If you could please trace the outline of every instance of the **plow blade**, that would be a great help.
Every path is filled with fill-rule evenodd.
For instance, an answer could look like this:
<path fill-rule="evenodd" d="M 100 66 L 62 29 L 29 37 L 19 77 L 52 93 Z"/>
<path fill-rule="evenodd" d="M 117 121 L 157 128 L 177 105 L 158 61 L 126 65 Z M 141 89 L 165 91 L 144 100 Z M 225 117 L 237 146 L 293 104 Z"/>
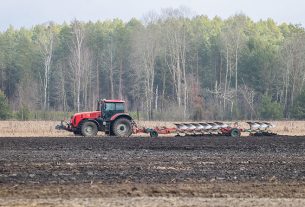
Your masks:
<path fill-rule="evenodd" d="M 150 129 L 155 132 L 154 137 L 159 134 L 169 134 L 174 133 L 178 136 L 206 136 L 204 135 L 213 136 L 226 136 L 237 137 L 241 136 L 241 132 L 248 132 L 250 136 L 271 136 L 278 135 L 269 130 L 275 126 L 268 122 L 260 122 L 254 121 L 252 122 L 245 122 L 249 124 L 249 128 L 247 129 L 239 127 L 237 123 L 232 124 L 220 122 L 211 122 L 189 123 L 173 123 L 177 128 L 168 128 L 164 127 L 162 128 L 158 128 Z"/>
<path fill-rule="evenodd" d="M 272 128 L 276 127 L 272 124 L 268 122 L 246 122 L 249 126 L 251 130 L 260 130 L 262 131 L 267 130 L 271 128 Z"/>
<path fill-rule="evenodd" d="M 271 123 L 267 122 L 246 122 L 249 126 L 250 127 L 249 129 L 245 129 L 245 132 L 249 132 L 250 134 L 250 136 L 274 136 L 278 134 L 269 131 L 276 126 Z"/>

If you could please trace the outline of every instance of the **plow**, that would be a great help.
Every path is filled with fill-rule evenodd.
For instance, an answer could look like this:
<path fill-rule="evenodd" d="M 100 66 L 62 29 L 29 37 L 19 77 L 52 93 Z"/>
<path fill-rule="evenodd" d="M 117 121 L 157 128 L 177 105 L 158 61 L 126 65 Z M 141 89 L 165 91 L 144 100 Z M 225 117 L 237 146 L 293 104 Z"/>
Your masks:
<path fill-rule="evenodd" d="M 157 127 L 153 128 L 139 127 L 131 116 L 126 112 L 125 103 L 123 100 L 102 100 L 98 101 L 97 111 L 76 113 L 71 118 L 69 122 L 61 121 L 61 124 L 54 127 L 59 130 L 64 130 L 72 132 L 76 135 L 86 136 L 84 137 L 96 136 L 99 131 L 105 132 L 105 135 L 121 137 L 128 137 L 134 134 L 144 133 L 148 134 L 152 137 L 157 137 L 160 135 L 168 135 L 170 134 L 178 136 L 222 136 L 239 137 L 243 133 L 248 133 L 248 136 L 270 136 L 277 135 L 270 130 L 275 126 L 268 122 L 245 122 L 250 126 L 246 128 L 241 127 L 237 122 L 230 124 L 231 123 L 215 122 L 184 123 L 174 123 L 174 127 Z"/>
<path fill-rule="evenodd" d="M 138 127 L 134 121 L 133 126 L 133 134 L 146 133 L 150 135 L 150 137 L 158 137 L 159 134 L 173 134 L 176 136 L 222 136 L 239 137 L 242 133 L 246 133 L 250 136 L 273 136 L 278 134 L 272 132 L 271 129 L 275 127 L 272 123 L 266 122 L 246 122 L 249 126 L 248 128 L 244 128 L 240 127 L 238 123 L 236 122 L 232 124 L 228 123 L 218 122 L 189 123 L 177 123 L 173 124 L 177 127 L 168 128 L 170 127 L 160 127 L 150 128 Z"/>

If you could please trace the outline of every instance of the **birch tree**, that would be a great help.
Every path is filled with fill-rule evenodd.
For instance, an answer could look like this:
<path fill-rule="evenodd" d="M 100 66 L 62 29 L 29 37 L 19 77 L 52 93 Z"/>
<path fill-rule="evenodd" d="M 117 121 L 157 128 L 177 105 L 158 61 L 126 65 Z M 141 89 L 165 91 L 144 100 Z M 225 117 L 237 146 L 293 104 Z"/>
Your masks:
<path fill-rule="evenodd" d="M 283 45 L 281 53 L 281 58 L 283 67 L 281 72 L 282 76 L 282 83 L 284 94 L 284 103 L 286 116 L 289 117 L 290 113 L 289 108 L 294 105 L 294 101 L 296 96 L 300 94 L 304 88 L 305 78 L 305 33 L 298 33 L 291 36 L 293 37 L 288 38 Z"/>
<path fill-rule="evenodd" d="M 165 48 L 165 58 L 167 66 L 172 76 L 175 93 L 177 102 L 179 107 L 183 107 L 183 114 L 184 118 L 186 117 L 187 101 L 187 96 L 188 86 L 186 74 L 186 60 L 187 38 L 187 27 L 185 15 L 182 10 L 175 10 L 169 9 L 165 10 L 163 15 L 164 39 L 163 37 Z"/>
<path fill-rule="evenodd" d="M 84 47 L 85 32 L 84 27 L 81 22 L 80 22 L 76 20 L 71 25 L 72 29 L 71 34 L 72 34 L 72 38 L 70 48 L 71 56 L 70 63 L 72 68 L 74 72 L 75 82 L 75 90 L 77 111 L 79 112 L 80 111 L 80 107 L 81 87 L 81 79 L 84 72 L 83 62 L 82 58 Z"/>
<path fill-rule="evenodd" d="M 51 71 L 51 66 L 54 47 L 55 26 L 51 23 L 47 25 L 42 25 L 35 28 L 37 33 L 36 38 L 36 44 L 38 44 L 40 53 L 43 61 L 43 65 L 44 69 L 42 78 L 43 96 L 43 110 L 47 110 L 49 106 L 49 92 L 48 94 L 49 87 L 49 83 Z"/>
<path fill-rule="evenodd" d="M 225 79 L 224 88 L 224 94 L 231 87 L 231 83 L 234 75 L 235 100 L 235 104 L 237 108 L 238 88 L 238 72 L 239 58 L 244 47 L 246 42 L 245 34 L 247 19 L 247 17 L 243 15 L 236 15 L 229 19 L 226 26 L 224 27 L 220 36 L 222 44 L 222 52 L 226 61 Z M 224 98 L 224 110 L 226 107 L 226 101 Z"/>
<path fill-rule="evenodd" d="M 134 59 L 138 60 L 134 66 L 136 70 L 140 72 L 143 86 L 144 94 L 145 99 L 144 100 L 145 110 L 147 114 L 148 119 L 151 119 L 152 117 L 154 101 L 154 96 L 157 101 L 157 90 L 154 94 L 155 86 L 154 88 L 155 76 L 155 66 L 158 53 L 159 55 L 160 45 L 160 29 L 158 24 L 155 24 L 155 16 L 146 16 L 146 28 L 142 28 L 142 30 L 138 31 L 134 39 L 134 49 L 136 58 Z M 154 106 L 157 106 L 156 101 Z"/>

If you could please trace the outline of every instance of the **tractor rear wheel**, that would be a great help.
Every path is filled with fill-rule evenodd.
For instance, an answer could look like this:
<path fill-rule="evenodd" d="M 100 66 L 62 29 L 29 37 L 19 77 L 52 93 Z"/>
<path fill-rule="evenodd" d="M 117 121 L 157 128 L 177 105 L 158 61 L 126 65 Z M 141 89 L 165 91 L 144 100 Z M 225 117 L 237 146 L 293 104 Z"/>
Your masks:
<path fill-rule="evenodd" d="M 112 126 L 112 131 L 115 136 L 122 137 L 129 137 L 132 133 L 132 125 L 130 120 L 125 118 L 120 118 L 116 120 L 115 121 Z"/>
<path fill-rule="evenodd" d="M 84 122 L 81 126 L 81 134 L 86 137 L 92 136 L 96 136 L 98 131 L 97 125 L 93 122 L 89 121 Z"/>

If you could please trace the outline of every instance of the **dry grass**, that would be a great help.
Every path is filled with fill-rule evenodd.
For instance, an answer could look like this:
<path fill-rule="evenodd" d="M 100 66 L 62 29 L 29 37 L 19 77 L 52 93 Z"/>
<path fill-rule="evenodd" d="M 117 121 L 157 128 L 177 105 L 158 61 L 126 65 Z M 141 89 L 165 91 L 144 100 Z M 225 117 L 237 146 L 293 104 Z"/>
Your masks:
<path fill-rule="evenodd" d="M 71 133 L 63 131 L 59 131 L 55 129 L 55 126 L 60 122 L 50 121 L 1 121 L 0 124 L 0 136 L 3 137 L 8 137 L 6 136 L 15 137 L 24 137 L 28 136 L 35 137 L 40 137 L 44 136 L 47 137 L 49 136 L 62 137 L 71 135 Z"/>
<path fill-rule="evenodd" d="M 59 131 L 54 128 L 60 122 L 52 121 L 0 121 L 0 137 L 28 137 L 26 136 L 35 137 L 59 137 L 74 136 L 73 134 L 65 131 Z M 273 121 L 272 123 L 276 125 L 276 126 L 272 131 L 282 135 L 301 136 L 305 136 L 305 121 Z M 137 122 L 139 126 L 148 127 L 164 126 L 169 127 L 174 127 L 173 122 L 151 121 L 141 121 Z M 249 128 L 247 124 L 243 122 L 240 122 L 240 125 L 245 128 Z"/>

